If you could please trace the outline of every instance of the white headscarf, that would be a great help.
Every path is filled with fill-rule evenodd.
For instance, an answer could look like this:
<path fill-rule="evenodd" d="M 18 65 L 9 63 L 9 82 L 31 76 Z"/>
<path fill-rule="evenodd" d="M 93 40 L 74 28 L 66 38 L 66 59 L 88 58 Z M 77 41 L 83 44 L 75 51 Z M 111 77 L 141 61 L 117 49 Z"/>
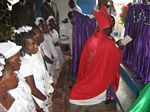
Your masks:
<path fill-rule="evenodd" d="M 19 52 L 22 47 L 21 46 L 17 46 L 15 43 L 8 41 L 9 42 L 4 42 L 0 43 L 0 54 L 1 54 L 4 56 L 0 56 L 0 76 L 2 76 L 2 71 L 4 68 L 5 63 L 5 59 L 7 59 L 13 56 L 17 53 Z"/>
<path fill-rule="evenodd" d="M 46 21 L 47 26 L 48 25 L 50 20 L 53 19 L 55 20 L 53 16 L 49 16 L 47 20 Z"/>
<path fill-rule="evenodd" d="M 44 20 L 43 21 L 45 20 L 41 17 L 37 17 L 35 21 L 35 24 L 38 26 L 40 24 L 40 20 Z"/>
<path fill-rule="evenodd" d="M 32 30 L 32 27 L 30 26 L 21 26 L 23 27 L 18 28 L 20 29 L 14 30 L 15 33 L 20 34 L 23 32 L 28 32 Z"/>

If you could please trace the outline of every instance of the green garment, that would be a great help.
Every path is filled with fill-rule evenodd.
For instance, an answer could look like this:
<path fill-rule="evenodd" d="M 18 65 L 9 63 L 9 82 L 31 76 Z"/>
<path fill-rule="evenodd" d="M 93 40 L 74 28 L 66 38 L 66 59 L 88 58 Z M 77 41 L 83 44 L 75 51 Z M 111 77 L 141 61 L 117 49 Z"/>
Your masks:
<path fill-rule="evenodd" d="M 131 106 L 128 110 L 127 112 L 150 112 L 150 82 L 147 84 L 146 84 L 144 88 L 140 90 L 139 95 L 133 104 L 132 106 L 131 104 Z"/>

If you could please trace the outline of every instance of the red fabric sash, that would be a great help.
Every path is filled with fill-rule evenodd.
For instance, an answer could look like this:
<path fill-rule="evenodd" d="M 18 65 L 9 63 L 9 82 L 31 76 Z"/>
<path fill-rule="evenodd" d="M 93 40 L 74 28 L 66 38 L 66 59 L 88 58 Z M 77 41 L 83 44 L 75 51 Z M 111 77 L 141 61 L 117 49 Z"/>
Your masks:
<path fill-rule="evenodd" d="M 80 60 L 78 75 L 78 76 L 77 80 L 72 89 L 69 95 L 70 100 L 71 99 L 78 100 L 89 99 L 95 97 L 100 94 L 105 90 L 107 89 L 110 84 L 113 84 L 115 87 L 115 91 L 116 91 L 118 87 L 119 77 L 118 73 L 120 64 L 121 62 L 121 50 L 115 46 L 115 43 L 104 34 L 103 35 L 100 31 L 96 31 L 88 40 L 87 43 L 86 43 L 81 55 Z"/>

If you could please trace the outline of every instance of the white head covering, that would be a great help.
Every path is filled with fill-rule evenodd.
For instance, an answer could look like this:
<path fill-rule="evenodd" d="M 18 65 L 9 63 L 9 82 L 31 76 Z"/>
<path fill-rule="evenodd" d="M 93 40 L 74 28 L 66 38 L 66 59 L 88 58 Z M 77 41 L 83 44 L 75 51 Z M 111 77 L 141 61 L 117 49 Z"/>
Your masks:
<path fill-rule="evenodd" d="M 14 43 L 9 41 L 7 42 L 0 43 L 0 53 L 3 54 L 6 59 L 10 58 L 11 57 L 17 53 L 19 52 L 22 47 L 20 46 L 18 46 Z"/>
<path fill-rule="evenodd" d="M 32 27 L 30 26 L 21 26 L 23 27 L 18 28 L 20 29 L 14 30 L 15 33 L 20 34 L 23 32 L 28 32 L 32 30 Z"/>
<path fill-rule="evenodd" d="M 22 47 L 21 46 L 17 46 L 15 43 L 8 41 L 9 42 L 4 42 L 0 43 L 0 54 L 4 55 L 2 56 L 0 56 L 0 76 L 2 76 L 2 70 L 4 69 L 5 61 L 5 57 L 7 59 L 11 57 L 17 53 L 19 52 Z"/>
<path fill-rule="evenodd" d="M 2 71 L 4 68 L 5 62 L 5 58 L 2 56 L 0 56 L 0 76 L 2 76 Z"/>
<path fill-rule="evenodd" d="M 46 21 L 47 25 L 48 25 L 50 20 L 53 19 L 55 20 L 53 16 L 49 16 L 47 20 Z"/>
<path fill-rule="evenodd" d="M 37 17 L 35 21 L 35 24 L 38 26 L 40 24 L 40 20 L 44 20 L 43 21 L 45 20 L 41 17 Z"/>

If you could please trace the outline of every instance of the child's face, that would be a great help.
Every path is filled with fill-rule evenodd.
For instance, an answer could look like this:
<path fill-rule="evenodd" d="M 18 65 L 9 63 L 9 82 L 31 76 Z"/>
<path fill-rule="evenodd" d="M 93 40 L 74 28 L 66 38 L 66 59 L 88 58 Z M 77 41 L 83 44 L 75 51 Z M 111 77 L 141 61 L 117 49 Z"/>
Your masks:
<path fill-rule="evenodd" d="M 7 91 L 15 88 L 18 86 L 18 77 L 17 76 L 14 72 L 12 68 L 7 68 L 9 69 L 4 70 L 3 77 L 2 76 L 2 81 L 4 85 L 4 86 Z"/>
<path fill-rule="evenodd" d="M 38 50 L 38 46 L 36 41 L 33 37 L 32 39 L 27 39 L 25 43 L 25 51 L 26 53 L 31 55 L 32 54 L 36 54 Z"/>
<path fill-rule="evenodd" d="M 56 28 L 56 24 L 54 20 L 52 18 L 49 22 L 49 26 L 50 30 L 52 30 Z"/>
<path fill-rule="evenodd" d="M 20 62 L 20 56 L 19 52 L 17 53 L 13 56 L 8 59 L 8 61 L 9 65 L 14 69 L 12 70 L 16 71 L 20 69 L 21 62 L 20 64 L 21 60 Z"/>

